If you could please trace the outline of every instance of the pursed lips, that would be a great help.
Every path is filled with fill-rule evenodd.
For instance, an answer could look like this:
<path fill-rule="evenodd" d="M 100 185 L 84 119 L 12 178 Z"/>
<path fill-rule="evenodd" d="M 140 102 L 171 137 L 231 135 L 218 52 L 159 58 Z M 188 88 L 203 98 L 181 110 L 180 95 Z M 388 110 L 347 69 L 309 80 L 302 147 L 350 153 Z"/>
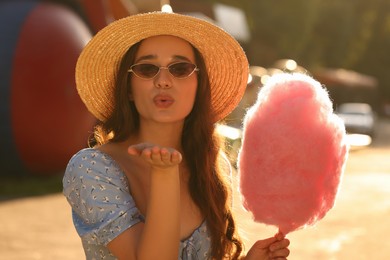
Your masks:
<path fill-rule="evenodd" d="M 170 106 L 174 103 L 174 99 L 169 95 L 165 94 L 157 94 L 153 99 L 154 104 L 158 107 L 161 108 L 166 108 Z"/>

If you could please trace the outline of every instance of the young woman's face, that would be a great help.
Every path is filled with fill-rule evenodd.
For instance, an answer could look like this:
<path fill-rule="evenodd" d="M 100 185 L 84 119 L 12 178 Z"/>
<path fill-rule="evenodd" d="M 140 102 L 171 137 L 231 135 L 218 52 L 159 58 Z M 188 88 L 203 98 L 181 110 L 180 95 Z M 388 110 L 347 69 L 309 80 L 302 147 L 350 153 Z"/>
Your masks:
<path fill-rule="evenodd" d="M 191 112 L 195 98 L 197 86 L 197 70 L 187 77 L 182 78 L 178 78 L 171 74 L 166 68 L 175 63 L 185 63 L 195 64 L 195 59 L 194 52 L 191 45 L 186 41 L 180 38 L 172 36 L 155 36 L 142 41 L 136 54 L 134 64 L 151 64 L 162 67 L 156 76 L 149 79 L 141 78 L 136 75 L 149 74 L 149 76 L 153 75 L 153 67 L 134 68 L 131 77 L 131 87 L 130 99 L 134 101 L 136 107 L 140 115 L 140 121 L 152 121 L 162 123 L 170 123 L 184 121 L 185 117 Z M 184 68 L 179 66 L 176 70 L 180 75 L 186 68 L 184 64 Z M 187 64 L 189 68 L 187 71 L 191 71 L 191 65 Z"/>

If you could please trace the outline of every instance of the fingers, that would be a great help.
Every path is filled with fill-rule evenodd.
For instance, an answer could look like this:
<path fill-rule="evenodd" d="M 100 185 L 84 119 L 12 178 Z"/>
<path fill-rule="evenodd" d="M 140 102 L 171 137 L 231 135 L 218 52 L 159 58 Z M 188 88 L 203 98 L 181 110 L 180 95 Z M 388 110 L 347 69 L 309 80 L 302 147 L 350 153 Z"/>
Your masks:
<path fill-rule="evenodd" d="M 180 163 L 182 159 L 181 154 L 176 150 L 172 148 L 161 147 L 159 146 L 146 143 L 140 143 L 142 144 L 133 145 L 128 148 L 128 154 L 135 156 L 139 156 L 147 162 L 153 166 L 166 167 L 176 165 Z"/>
<path fill-rule="evenodd" d="M 269 252 L 268 257 L 269 255 L 269 259 L 278 260 L 283 260 L 287 259 L 288 255 L 289 257 L 290 252 L 288 248 L 285 248 L 278 250 L 274 252 Z"/>
<path fill-rule="evenodd" d="M 285 235 L 281 232 L 279 231 L 275 236 L 276 239 L 280 241 L 281 240 L 285 238 Z"/>
<path fill-rule="evenodd" d="M 283 260 L 287 259 L 288 255 L 290 254 L 290 250 L 288 248 L 290 241 L 285 238 L 283 234 L 278 234 L 273 237 L 261 240 L 256 241 L 256 242 L 249 251 L 245 259 L 274 259 Z"/>
<path fill-rule="evenodd" d="M 155 163 L 157 164 L 161 163 L 163 165 L 175 165 L 181 162 L 181 154 L 177 151 L 171 148 L 161 148 L 157 146 L 153 146 L 155 147 L 152 147 L 150 153 L 148 149 L 144 149 L 143 153 L 147 159 L 151 159 L 151 163 Z"/>
<path fill-rule="evenodd" d="M 286 259 L 290 252 L 288 248 L 289 244 L 290 246 L 290 241 L 287 239 L 283 237 L 282 238 L 273 243 L 269 246 L 269 257 L 272 259 Z"/>
<path fill-rule="evenodd" d="M 154 146 L 152 144 L 148 143 L 142 143 L 138 144 L 132 145 L 128 147 L 128 153 L 131 155 L 137 156 L 141 155 L 142 151 L 146 149 L 150 149 Z"/>
<path fill-rule="evenodd" d="M 254 247 L 258 248 L 259 249 L 268 249 L 272 244 L 273 243 L 277 241 L 276 237 L 271 237 L 269 238 L 256 241 L 256 244 L 255 242 Z"/>

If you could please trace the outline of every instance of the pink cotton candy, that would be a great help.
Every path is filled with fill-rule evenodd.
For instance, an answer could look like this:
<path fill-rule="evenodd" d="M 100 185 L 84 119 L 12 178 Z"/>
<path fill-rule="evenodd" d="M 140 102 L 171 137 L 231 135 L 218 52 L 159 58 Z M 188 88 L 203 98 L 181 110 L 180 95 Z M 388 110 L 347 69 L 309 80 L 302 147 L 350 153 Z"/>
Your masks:
<path fill-rule="evenodd" d="M 333 113 L 332 103 L 329 98 L 327 91 L 315 80 L 307 75 L 287 73 L 273 76 L 259 92 L 257 101 L 248 111 L 244 120 L 243 139 L 242 147 L 239 156 L 238 166 L 240 182 L 240 190 L 245 208 L 252 213 L 255 221 L 278 227 L 280 231 L 285 234 L 306 226 L 315 224 L 319 220 L 333 207 L 340 182 L 345 166 L 348 150 L 344 125 L 341 119 Z"/>

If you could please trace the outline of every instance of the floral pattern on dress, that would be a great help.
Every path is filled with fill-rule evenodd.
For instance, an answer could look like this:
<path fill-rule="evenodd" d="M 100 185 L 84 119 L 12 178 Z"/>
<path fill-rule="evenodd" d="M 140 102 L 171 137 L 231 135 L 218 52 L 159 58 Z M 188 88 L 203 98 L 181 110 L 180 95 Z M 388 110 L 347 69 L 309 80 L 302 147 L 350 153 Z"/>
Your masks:
<path fill-rule="evenodd" d="M 72 209 L 72 216 L 75 228 L 81 239 L 85 254 L 87 260 L 100 259 L 116 259 L 107 248 L 107 244 L 125 230 L 142 221 L 143 217 L 135 204 L 134 200 L 130 194 L 129 187 L 126 176 L 117 163 L 108 155 L 96 149 L 90 148 L 86 148 L 74 155 L 69 162 L 64 175 L 63 182 L 63 192 Z M 190 237 L 180 243 L 179 255 L 179 259 L 188 260 L 199 260 L 208 259 L 208 253 L 210 246 L 210 238 L 205 221 L 192 234 Z"/>

